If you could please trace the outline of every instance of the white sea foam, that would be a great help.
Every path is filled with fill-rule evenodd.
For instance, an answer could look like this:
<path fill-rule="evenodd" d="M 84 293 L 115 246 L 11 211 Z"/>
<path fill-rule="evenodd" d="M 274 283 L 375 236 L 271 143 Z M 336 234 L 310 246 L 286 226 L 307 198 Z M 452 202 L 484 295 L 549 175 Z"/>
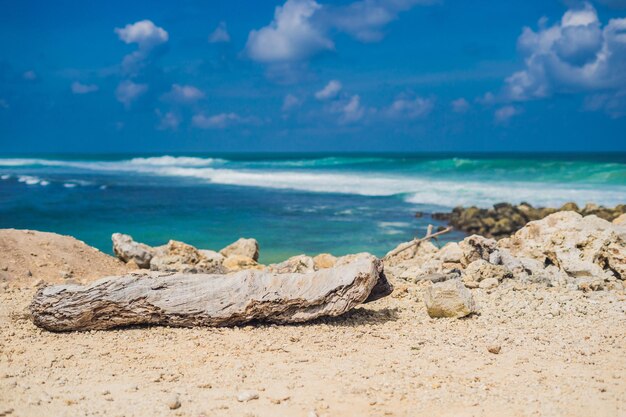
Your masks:
<path fill-rule="evenodd" d="M 65 183 L 62 185 L 66 188 L 73 188 L 77 186 L 77 184 L 73 183 Z"/>
<path fill-rule="evenodd" d="M 225 162 L 224 160 L 212 158 L 186 157 L 183 156 L 177 157 L 166 155 L 165 156 L 155 157 L 148 157 L 144 158 L 140 157 L 131 159 L 128 163 L 136 165 L 161 166 L 210 166 L 217 162 Z"/>
<path fill-rule="evenodd" d="M 1 174 L 0 179 L 5 180 L 7 180 L 11 178 L 11 175 L 5 174 L 6 175 L 2 175 Z"/>
<path fill-rule="evenodd" d="M 612 206 L 626 202 L 626 186 L 616 185 L 519 181 L 515 182 L 465 180 L 461 179 L 435 180 L 415 173 L 395 174 L 362 173 L 341 171 L 309 171 L 289 169 L 229 169 L 221 167 L 219 163 L 225 161 L 207 158 L 162 156 L 118 161 L 70 161 L 35 159 L 0 159 L 0 166 L 38 165 L 123 174 L 148 175 L 185 178 L 211 182 L 217 184 L 299 190 L 312 192 L 353 194 L 368 196 L 381 196 L 402 195 L 407 202 L 448 207 L 474 205 L 485 207 L 504 201 L 514 203 L 525 201 L 534 205 L 557 206 L 569 201 L 583 204 L 590 202 Z M 34 176 L 29 180 L 20 180 L 28 184 L 35 184 L 42 181 Z M 77 180 L 66 186 L 87 185 Z M 462 165 L 467 161 L 459 160 Z"/>
<path fill-rule="evenodd" d="M 18 182 L 24 183 L 27 185 L 36 185 L 41 183 L 42 179 L 38 177 L 34 176 L 27 175 L 23 175 L 18 177 Z"/>

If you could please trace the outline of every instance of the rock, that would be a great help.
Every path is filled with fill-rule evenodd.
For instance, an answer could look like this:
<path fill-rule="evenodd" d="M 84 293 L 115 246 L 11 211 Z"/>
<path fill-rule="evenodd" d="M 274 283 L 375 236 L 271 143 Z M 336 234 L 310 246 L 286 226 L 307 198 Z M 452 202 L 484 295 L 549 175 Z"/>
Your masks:
<path fill-rule="evenodd" d="M 487 279 L 496 279 L 496 287 L 498 282 L 508 278 L 513 278 L 513 273 L 504 266 L 500 265 L 494 265 L 483 259 L 479 259 L 469 264 L 465 270 L 463 276 L 464 281 L 481 283 L 480 282 Z"/>
<path fill-rule="evenodd" d="M 455 228 L 470 233 L 498 239 L 507 237 L 523 227 L 529 222 L 542 219 L 549 215 L 559 211 L 570 211 L 578 213 L 584 216 L 595 215 L 610 222 L 626 212 L 626 205 L 619 205 L 614 208 L 601 207 L 595 204 L 588 204 L 581 209 L 574 203 L 567 203 L 559 208 L 535 208 L 527 203 L 522 203 L 516 206 L 506 203 L 500 203 L 487 210 L 475 207 L 457 207 L 450 213 L 434 213 L 433 218 L 439 220 L 446 221 Z"/>
<path fill-rule="evenodd" d="M 489 352 L 493 354 L 499 354 L 501 350 L 501 346 L 499 345 L 495 345 L 495 344 L 493 345 L 489 345 L 487 349 L 488 351 Z"/>
<path fill-rule="evenodd" d="M 223 258 L 213 255 L 212 251 L 204 251 L 212 257 L 210 258 L 194 247 L 185 243 L 173 240 L 170 240 L 164 249 L 161 249 L 158 254 L 153 257 L 150 263 L 150 269 L 154 271 L 167 272 L 198 273 L 224 273 L 222 262 Z"/>
<path fill-rule="evenodd" d="M 85 286 L 73 285 L 59 285 L 42 288 L 36 294 L 30 306 L 32 320 L 37 326 L 54 331 L 95 330 L 136 325 L 165 325 L 179 327 L 206 326 L 233 326 L 255 321 L 279 323 L 299 323 L 321 317 L 341 315 L 361 303 L 380 297 L 381 293 L 374 288 L 389 286 L 383 273 L 382 262 L 371 255 L 365 254 L 354 258 L 352 262 L 336 267 L 303 274 L 275 274 L 264 271 L 247 270 L 227 275 L 187 274 L 159 275 L 152 273 L 142 276 L 135 274 L 116 277 L 106 277 Z"/>
<path fill-rule="evenodd" d="M 292 257 L 281 263 L 268 265 L 267 269 L 269 272 L 282 273 L 299 273 L 312 272 L 316 270 L 315 265 L 314 259 L 309 256 L 303 255 L 299 255 Z"/>
<path fill-rule="evenodd" d="M 235 255 L 247 257 L 253 259 L 254 261 L 258 261 L 259 255 L 259 245 L 257 241 L 253 239 L 240 238 L 235 242 L 227 246 L 219 251 L 223 256 L 227 258 Z"/>
<path fill-rule="evenodd" d="M 616 225 L 626 225 L 626 213 L 624 213 L 620 215 L 613 220 L 612 223 Z"/>
<path fill-rule="evenodd" d="M 251 391 L 247 390 L 249 391 L 243 391 L 237 394 L 237 400 L 240 402 L 247 402 L 259 398 L 259 394 L 255 391 Z"/>
<path fill-rule="evenodd" d="M 315 268 L 318 269 L 331 268 L 335 266 L 337 259 L 336 257 L 330 254 L 326 253 L 323 253 L 318 255 L 313 258 Z"/>
<path fill-rule="evenodd" d="M 496 278 L 486 278 L 479 283 L 479 288 L 484 289 L 491 289 L 497 287 L 499 284 L 499 280 Z"/>
<path fill-rule="evenodd" d="M 205 250 L 199 249 L 198 252 L 204 257 L 211 262 L 217 264 L 222 264 L 225 258 L 221 253 L 211 250 Z"/>
<path fill-rule="evenodd" d="M 180 404 L 179 396 L 175 394 L 173 394 L 168 397 L 166 401 L 166 404 L 170 410 L 174 410 L 177 409 L 181 407 L 181 402 Z"/>
<path fill-rule="evenodd" d="M 435 318 L 443 317 L 460 318 L 476 312 L 476 306 L 470 290 L 466 288 L 460 280 L 452 280 L 434 284 L 425 291 L 424 300 L 429 316 Z"/>
<path fill-rule="evenodd" d="M 153 248 L 142 243 L 135 242 L 131 236 L 129 235 L 118 233 L 112 234 L 113 250 L 116 256 L 124 262 L 134 261 L 139 267 L 147 269 L 150 268 L 150 262 L 153 256 Z"/>
<path fill-rule="evenodd" d="M 264 269 L 264 266 L 259 264 L 251 258 L 245 256 L 239 255 L 233 255 L 228 257 L 224 260 L 222 265 L 227 272 L 233 272 L 250 269 L 255 269 L 260 270 Z"/>
<path fill-rule="evenodd" d="M 441 248 L 437 253 L 437 258 L 445 263 L 461 263 L 464 254 L 459 244 L 454 242 L 450 242 Z"/>
<path fill-rule="evenodd" d="M 518 260 L 525 259 L 537 261 L 537 269 L 554 266 L 571 278 L 589 277 L 606 279 L 617 274 L 618 278 L 626 279 L 626 260 L 623 254 L 626 253 L 626 229 L 592 215 L 584 217 L 572 211 L 562 211 L 550 215 L 541 220 L 531 222 L 517 232 L 509 238 L 500 240 L 498 246 L 500 253 L 509 254 Z"/>
<path fill-rule="evenodd" d="M 473 235 L 466 238 L 458 244 L 462 251 L 461 264 L 465 268 L 474 261 L 481 259 L 489 261 L 491 255 L 496 249 L 496 240 L 477 235 Z"/>

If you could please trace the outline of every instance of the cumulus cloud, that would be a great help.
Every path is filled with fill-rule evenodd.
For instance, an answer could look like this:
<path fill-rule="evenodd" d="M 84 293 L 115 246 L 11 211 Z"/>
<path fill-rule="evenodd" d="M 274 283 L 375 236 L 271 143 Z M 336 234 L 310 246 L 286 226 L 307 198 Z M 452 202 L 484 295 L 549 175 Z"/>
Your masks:
<path fill-rule="evenodd" d="M 163 99 L 174 102 L 185 104 L 189 104 L 194 103 L 204 98 L 205 98 L 205 94 L 200 90 L 196 87 L 191 85 L 185 85 L 173 84 L 171 90 L 167 93 L 163 95 Z"/>
<path fill-rule="evenodd" d="M 230 42 L 230 36 L 227 30 L 226 23 L 222 21 L 218 25 L 214 31 L 209 35 L 208 40 L 209 43 L 223 43 Z"/>
<path fill-rule="evenodd" d="M 276 7 L 273 20 L 265 27 L 250 32 L 246 47 L 246 53 L 253 60 L 266 63 L 279 63 L 301 61 L 321 52 L 334 50 L 334 44 L 331 35 L 341 31 L 363 42 L 378 41 L 384 37 L 383 27 L 397 18 L 399 13 L 409 9 L 417 4 L 430 4 L 433 0 L 360 0 L 341 6 L 322 5 L 314 0 L 287 0 L 282 6 Z"/>
<path fill-rule="evenodd" d="M 359 40 L 363 42 L 372 42 L 381 40 L 384 36 L 383 28 L 392 21 L 397 19 L 400 12 L 406 11 L 418 4 L 429 4 L 435 2 L 426 0 L 360 0 L 344 6 L 332 7 L 327 7 L 322 13 L 330 26 L 336 29 L 347 33 Z"/>
<path fill-rule="evenodd" d="M 331 80 L 324 88 L 320 90 L 315 93 L 315 97 L 319 100 L 325 100 L 335 98 L 342 89 L 342 85 L 339 81 L 335 80 Z"/>
<path fill-rule="evenodd" d="M 276 7 L 273 20 L 268 26 L 250 32 L 246 46 L 246 51 L 249 57 L 253 60 L 266 63 L 295 61 L 308 58 L 314 54 L 324 50 L 330 50 L 334 49 L 334 44 L 320 28 L 311 21 L 312 15 L 323 6 L 312 0 L 287 0 L 283 6 Z"/>
<path fill-rule="evenodd" d="M 504 100 L 519 101 L 548 97 L 554 94 L 581 93 L 591 93 L 609 90 L 615 92 L 624 90 L 626 85 L 626 18 L 612 19 L 603 27 L 593 6 L 589 2 L 568 10 L 557 23 L 547 27 L 544 19 L 536 31 L 526 27 L 518 40 L 518 48 L 525 60 L 525 68 L 507 78 L 503 92 Z"/>
<path fill-rule="evenodd" d="M 121 102 L 126 108 L 130 108 L 131 104 L 138 98 L 146 92 L 148 91 L 148 86 L 145 84 L 138 84 L 133 82 L 129 80 L 123 80 L 117 87 L 115 93 L 117 100 Z"/>
<path fill-rule="evenodd" d="M 453 100 L 451 103 L 452 110 L 457 113 L 464 113 L 468 111 L 470 107 L 470 105 L 466 99 L 464 98 L 458 98 L 460 99 Z"/>
<path fill-rule="evenodd" d="M 156 26 L 151 20 L 143 20 L 132 24 L 128 24 L 123 28 L 115 28 L 114 31 L 118 35 L 119 39 L 128 44 L 137 44 L 138 48 L 137 50 L 125 56 L 121 66 L 125 74 L 133 75 L 139 71 L 144 65 L 147 60 L 153 55 L 160 45 L 164 44 L 168 41 L 169 37 L 168 33 L 163 28 Z"/>
<path fill-rule="evenodd" d="M 360 95 L 352 95 L 351 97 L 344 99 L 338 100 L 330 106 L 330 111 L 339 114 L 339 122 L 343 124 L 347 124 L 356 122 L 362 119 L 366 111 L 365 107 L 361 103 Z"/>
<path fill-rule="evenodd" d="M 236 113 L 231 112 L 229 113 L 221 113 L 216 115 L 208 116 L 201 114 L 194 115 L 192 119 L 192 124 L 197 127 L 203 129 L 224 129 L 231 126 L 245 124 L 250 124 L 255 122 L 257 118 L 251 117 L 243 117 Z"/>
<path fill-rule="evenodd" d="M 170 111 L 164 114 L 158 109 L 155 111 L 159 119 L 159 122 L 156 129 L 163 130 L 176 130 L 179 126 L 181 122 L 181 118 L 174 112 Z"/>
<path fill-rule="evenodd" d="M 299 107 L 302 103 L 302 99 L 292 94 L 288 94 L 283 98 L 283 103 L 281 109 L 283 112 L 287 112 L 295 108 Z"/>
<path fill-rule="evenodd" d="M 501 124 L 508 124 L 511 118 L 521 113 L 520 109 L 512 105 L 508 105 L 497 109 L 494 114 L 494 119 L 496 123 Z"/>
<path fill-rule="evenodd" d="M 76 81 L 71 84 L 71 89 L 72 93 L 77 94 L 86 94 L 94 92 L 99 90 L 98 86 L 94 84 L 83 84 L 77 81 Z"/>
<path fill-rule="evenodd" d="M 135 43 L 142 49 L 150 49 L 157 45 L 168 41 L 169 35 L 163 28 L 156 26 L 151 20 L 143 20 L 132 24 L 128 24 L 123 28 L 115 28 L 115 32 L 121 40 L 128 44 Z"/>
<path fill-rule="evenodd" d="M 418 97 L 413 98 L 401 97 L 397 97 L 386 111 L 387 115 L 393 118 L 403 118 L 414 119 L 428 115 L 432 110 L 434 106 L 434 99 Z"/>

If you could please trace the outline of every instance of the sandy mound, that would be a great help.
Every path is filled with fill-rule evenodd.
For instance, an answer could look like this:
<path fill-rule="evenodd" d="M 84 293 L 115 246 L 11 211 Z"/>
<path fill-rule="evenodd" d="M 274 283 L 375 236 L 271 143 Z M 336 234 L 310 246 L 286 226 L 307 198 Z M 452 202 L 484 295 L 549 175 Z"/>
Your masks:
<path fill-rule="evenodd" d="M 51 283 L 58 283 L 73 280 L 80 282 L 90 281 L 104 276 L 121 274 L 128 271 L 128 267 L 116 259 L 99 251 L 72 237 L 51 233 L 27 230 L 5 229 L 0 229 L 0 282 L 6 282 L 10 285 L 21 286 L 32 285 L 41 280 Z"/>

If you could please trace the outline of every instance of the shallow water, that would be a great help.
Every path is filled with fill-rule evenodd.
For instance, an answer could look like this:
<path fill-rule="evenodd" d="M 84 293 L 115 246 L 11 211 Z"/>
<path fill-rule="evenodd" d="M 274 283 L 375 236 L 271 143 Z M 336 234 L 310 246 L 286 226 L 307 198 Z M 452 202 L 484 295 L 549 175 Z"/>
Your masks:
<path fill-rule="evenodd" d="M 24 155 L 0 158 L 0 227 L 30 228 L 73 235 L 106 252 L 110 252 L 110 233 L 123 232 L 149 244 L 161 244 L 171 238 L 185 241 L 202 248 L 218 249 L 241 236 L 255 237 L 260 241 L 262 262 L 272 262 L 300 253 L 330 252 L 338 255 L 367 250 L 380 256 L 399 243 L 424 233 L 428 224 L 442 225 L 429 217 L 415 218 L 414 212 L 448 210 L 457 205 L 476 205 L 484 207 L 503 201 L 514 203 L 525 201 L 535 205 L 556 206 L 572 200 L 580 204 L 592 202 L 611 206 L 626 202 L 626 155 L 286 155 L 259 154 L 249 155 Z M 462 235 L 457 232 L 443 236 L 442 241 L 459 239 Z"/>

